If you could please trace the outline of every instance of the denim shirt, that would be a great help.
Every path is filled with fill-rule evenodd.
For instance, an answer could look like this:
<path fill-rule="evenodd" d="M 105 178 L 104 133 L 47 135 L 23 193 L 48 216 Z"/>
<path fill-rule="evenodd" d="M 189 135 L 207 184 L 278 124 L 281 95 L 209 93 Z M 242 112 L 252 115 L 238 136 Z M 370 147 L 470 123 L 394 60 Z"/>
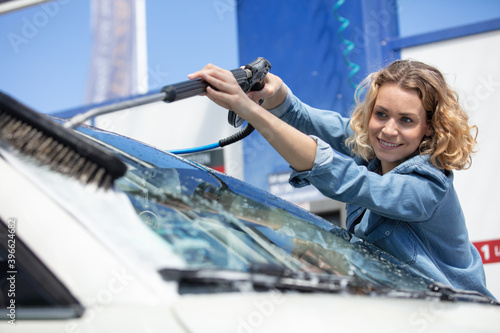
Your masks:
<path fill-rule="evenodd" d="M 353 132 L 349 124 L 349 119 L 341 117 L 337 112 L 315 109 L 301 102 L 288 89 L 288 95 L 281 105 L 269 111 L 284 121 L 313 138 L 318 143 L 314 165 L 311 170 L 301 172 L 293 171 L 290 177 L 290 184 L 296 188 L 311 184 L 327 197 L 346 203 L 347 216 L 346 223 L 347 229 L 357 237 L 373 244 L 435 280 L 459 289 L 476 290 L 488 296 L 493 297 L 486 287 L 484 270 L 479 252 L 469 240 L 465 220 L 458 197 L 453 186 L 453 172 L 437 169 L 431 162 L 428 155 L 417 155 L 407 160 L 383 176 L 378 173 L 380 162 L 377 158 L 367 162 L 353 155 L 352 151 L 346 146 L 345 141 Z"/>

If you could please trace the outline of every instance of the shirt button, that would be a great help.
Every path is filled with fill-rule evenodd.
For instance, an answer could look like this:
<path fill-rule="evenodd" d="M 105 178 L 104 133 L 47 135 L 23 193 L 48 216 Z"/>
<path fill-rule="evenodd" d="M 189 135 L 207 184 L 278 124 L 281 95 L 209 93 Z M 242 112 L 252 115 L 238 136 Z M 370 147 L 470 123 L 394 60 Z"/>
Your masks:
<path fill-rule="evenodd" d="M 388 236 L 390 235 L 390 231 L 385 231 L 385 235 Z"/>

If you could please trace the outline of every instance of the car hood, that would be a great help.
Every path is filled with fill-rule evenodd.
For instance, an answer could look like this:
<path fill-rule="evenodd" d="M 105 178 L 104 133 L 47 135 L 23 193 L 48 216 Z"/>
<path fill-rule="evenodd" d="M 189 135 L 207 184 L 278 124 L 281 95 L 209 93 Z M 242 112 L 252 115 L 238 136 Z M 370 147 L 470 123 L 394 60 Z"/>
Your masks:
<path fill-rule="evenodd" d="M 375 332 L 442 332 L 446 331 L 461 332 L 497 332 L 500 308 L 477 304 L 440 302 L 428 300 L 393 299 L 335 294 L 336 295 L 266 292 L 268 293 L 234 293 L 206 295 L 184 295 L 173 307 L 174 314 L 187 330 L 192 333 L 229 332 L 259 333 L 270 332 L 323 332 L 326 326 L 332 329 L 328 331 Z"/>

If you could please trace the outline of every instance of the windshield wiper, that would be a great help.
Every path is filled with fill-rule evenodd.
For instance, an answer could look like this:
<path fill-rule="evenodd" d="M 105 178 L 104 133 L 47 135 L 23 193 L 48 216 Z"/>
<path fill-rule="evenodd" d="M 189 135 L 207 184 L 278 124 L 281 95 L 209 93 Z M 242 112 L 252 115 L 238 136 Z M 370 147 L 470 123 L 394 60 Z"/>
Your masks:
<path fill-rule="evenodd" d="M 215 269 L 176 269 L 168 268 L 158 271 L 165 281 L 175 281 L 179 283 L 179 291 L 181 294 L 196 293 L 208 293 L 254 291 L 267 291 L 271 290 L 288 291 L 334 293 L 346 292 L 352 294 L 367 294 L 375 291 L 380 288 L 364 283 L 360 284 L 358 280 L 354 277 L 346 276 L 340 276 L 291 271 L 277 265 L 275 270 L 271 265 L 265 265 L 266 267 L 255 267 L 249 272 Z"/>
<path fill-rule="evenodd" d="M 432 282 L 428 287 L 432 293 L 436 293 L 439 298 L 444 301 L 463 301 L 481 303 L 486 303 L 494 305 L 500 305 L 500 302 L 497 301 L 491 298 L 476 291 L 464 290 L 460 290 L 454 289 L 447 285 L 437 282 Z"/>
<path fill-rule="evenodd" d="M 292 271 L 276 265 L 258 265 L 248 272 L 214 269 L 182 269 L 166 268 L 158 271 L 164 280 L 178 282 L 180 294 L 236 292 L 253 291 L 264 291 L 277 290 L 282 292 L 293 291 L 311 293 L 315 292 L 326 293 L 344 293 L 361 295 L 384 296 L 395 298 L 428 299 L 438 298 L 443 301 L 460 302 L 471 302 L 496 305 L 500 305 L 499 302 L 475 291 L 456 290 L 443 284 L 434 282 L 429 285 L 427 290 L 403 290 L 377 286 L 353 276 L 341 276 Z"/>

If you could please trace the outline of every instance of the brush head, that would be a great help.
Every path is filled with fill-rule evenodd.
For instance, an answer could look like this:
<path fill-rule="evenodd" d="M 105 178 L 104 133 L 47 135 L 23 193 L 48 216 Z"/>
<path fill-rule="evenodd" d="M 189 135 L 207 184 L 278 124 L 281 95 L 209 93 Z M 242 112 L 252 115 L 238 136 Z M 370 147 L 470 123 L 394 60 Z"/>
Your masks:
<path fill-rule="evenodd" d="M 33 110 L 4 93 L 0 92 L 0 139 L 7 142 L 25 155 L 32 157 L 56 171 L 76 179 L 85 184 L 93 184 L 100 188 L 108 189 L 113 186 L 114 181 L 125 174 L 127 167 L 118 157 L 86 138 L 77 134 L 73 131 L 65 128 L 60 124 Z"/>

